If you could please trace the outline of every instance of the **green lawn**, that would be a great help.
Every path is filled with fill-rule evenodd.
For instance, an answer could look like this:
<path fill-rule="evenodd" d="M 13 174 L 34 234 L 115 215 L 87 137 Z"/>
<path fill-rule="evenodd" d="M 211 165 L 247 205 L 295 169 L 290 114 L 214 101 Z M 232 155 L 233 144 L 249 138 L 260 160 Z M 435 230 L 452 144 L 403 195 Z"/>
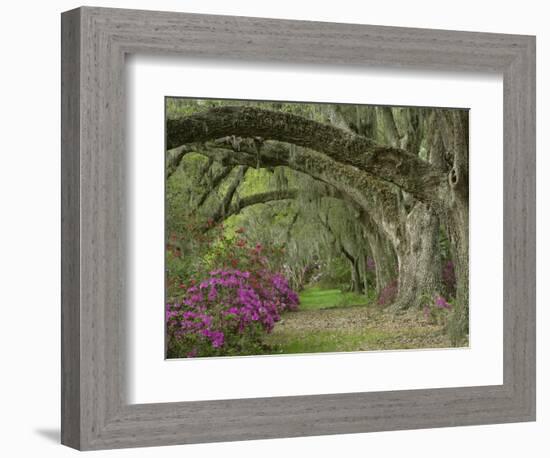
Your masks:
<path fill-rule="evenodd" d="M 361 305 L 367 305 L 369 299 L 365 296 L 349 292 L 343 292 L 338 289 L 323 289 L 319 287 L 312 287 L 307 289 L 306 289 L 300 293 L 300 310 L 314 310 L 336 308 Z"/>

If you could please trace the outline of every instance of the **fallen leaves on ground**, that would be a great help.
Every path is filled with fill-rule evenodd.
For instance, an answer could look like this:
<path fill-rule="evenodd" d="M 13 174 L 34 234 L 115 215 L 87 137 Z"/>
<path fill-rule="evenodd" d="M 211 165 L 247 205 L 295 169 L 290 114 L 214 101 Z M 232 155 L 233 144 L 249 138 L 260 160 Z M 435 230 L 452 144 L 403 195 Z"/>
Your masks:
<path fill-rule="evenodd" d="M 442 326 L 429 323 L 419 311 L 408 311 L 397 313 L 370 306 L 356 306 L 352 307 L 298 311 L 285 314 L 282 321 L 277 323 L 267 342 L 282 353 L 380 350 L 428 348 L 447 348 L 452 346 Z"/>

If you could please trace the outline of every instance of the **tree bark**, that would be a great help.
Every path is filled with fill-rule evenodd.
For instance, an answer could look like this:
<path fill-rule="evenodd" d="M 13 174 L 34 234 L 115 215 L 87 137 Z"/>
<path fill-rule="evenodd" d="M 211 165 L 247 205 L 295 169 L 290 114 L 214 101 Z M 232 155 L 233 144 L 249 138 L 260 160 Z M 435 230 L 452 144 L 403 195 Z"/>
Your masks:
<path fill-rule="evenodd" d="M 377 111 L 381 117 L 384 128 L 384 133 L 386 137 L 389 144 L 395 147 L 401 144 L 401 136 L 397 128 L 391 107 L 378 107 Z"/>
<path fill-rule="evenodd" d="M 360 273 L 357 258 L 350 253 L 341 243 L 340 245 L 340 249 L 342 253 L 348 260 L 350 264 L 351 281 L 350 290 L 354 292 L 359 294 L 363 293 L 362 288 L 361 274 Z"/>
<path fill-rule="evenodd" d="M 395 308 L 403 309 L 413 307 L 420 307 L 424 305 L 433 303 L 434 296 L 440 294 L 441 284 L 441 262 L 439 254 L 438 239 L 439 225 L 437 216 L 426 208 L 423 203 L 417 203 L 414 207 L 406 216 L 403 227 L 406 235 L 397 248 L 398 267 L 399 271 L 398 280 L 398 294 L 394 304 Z"/>
<path fill-rule="evenodd" d="M 468 135 L 468 116 L 466 112 L 452 112 L 447 118 L 452 140 L 453 166 L 448 177 L 451 191 L 449 195 L 448 210 L 446 221 L 447 231 L 450 238 L 455 267 L 455 272 L 457 283 L 454 316 L 454 335 L 463 335 L 469 332 L 469 171 L 468 156 L 469 152 Z"/>
<path fill-rule="evenodd" d="M 375 224 L 369 214 L 365 212 L 362 215 L 363 225 L 367 228 L 366 235 L 371 255 L 375 263 L 376 291 L 378 296 L 384 288 L 397 278 L 397 260 L 393 246 L 388 239 Z"/>

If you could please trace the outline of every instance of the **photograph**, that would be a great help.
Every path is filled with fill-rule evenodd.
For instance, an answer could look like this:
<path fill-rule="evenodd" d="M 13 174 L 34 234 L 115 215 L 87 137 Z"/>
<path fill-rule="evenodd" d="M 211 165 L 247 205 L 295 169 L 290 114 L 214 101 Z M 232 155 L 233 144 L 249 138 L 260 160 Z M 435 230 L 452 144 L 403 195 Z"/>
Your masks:
<path fill-rule="evenodd" d="M 464 108 L 396 106 L 284 101 L 231 100 L 166 96 L 165 101 L 165 351 L 166 359 L 424 349 L 469 347 L 469 110 Z"/>

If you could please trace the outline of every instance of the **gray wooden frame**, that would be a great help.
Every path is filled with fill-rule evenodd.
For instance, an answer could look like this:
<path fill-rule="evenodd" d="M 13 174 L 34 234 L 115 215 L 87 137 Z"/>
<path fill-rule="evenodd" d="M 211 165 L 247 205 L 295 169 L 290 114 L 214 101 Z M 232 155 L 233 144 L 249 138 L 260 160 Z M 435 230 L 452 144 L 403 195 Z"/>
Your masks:
<path fill-rule="evenodd" d="M 525 421 L 535 420 L 535 37 L 525 36 L 403 28 L 83 7 L 62 14 L 62 443 L 81 450 L 347 433 Z M 125 350 L 126 258 L 125 113 L 124 60 L 127 53 L 149 53 L 201 57 L 320 64 L 393 66 L 410 68 L 496 72 L 504 75 L 504 380 L 503 385 L 232 400 L 132 405 L 125 400 Z"/>

